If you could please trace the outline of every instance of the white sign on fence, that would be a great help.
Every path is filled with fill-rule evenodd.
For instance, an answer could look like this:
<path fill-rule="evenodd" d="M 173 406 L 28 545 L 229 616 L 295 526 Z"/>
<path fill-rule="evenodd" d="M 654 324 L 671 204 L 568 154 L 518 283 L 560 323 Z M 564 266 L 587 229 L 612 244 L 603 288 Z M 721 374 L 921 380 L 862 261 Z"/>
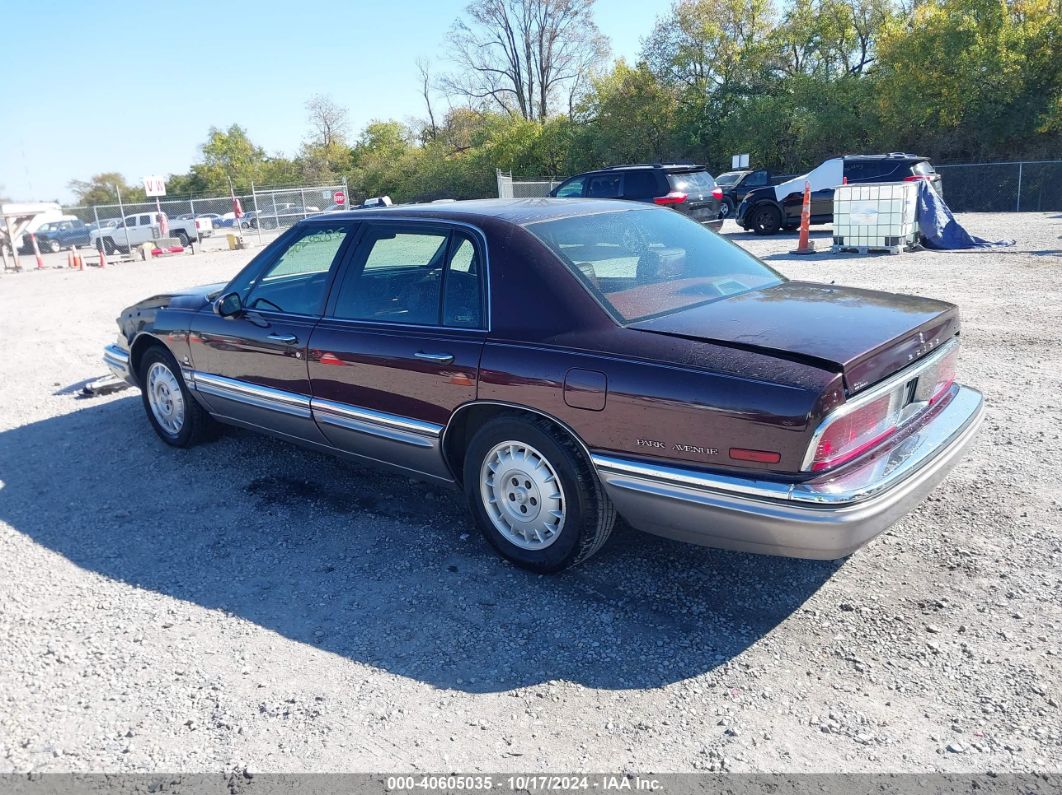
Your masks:
<path fill-rule="evenodd" d="M 732 169 L 745 169 L 749 167 L 750 157 L 749 153 L 732 155 Z"/>
<path fill-rule="evenodd" d="M 164 178 L 156 175 L 144 177 L 143 182 L 146 196 L 151 197 L 166 196 L 166 190 Z"/>

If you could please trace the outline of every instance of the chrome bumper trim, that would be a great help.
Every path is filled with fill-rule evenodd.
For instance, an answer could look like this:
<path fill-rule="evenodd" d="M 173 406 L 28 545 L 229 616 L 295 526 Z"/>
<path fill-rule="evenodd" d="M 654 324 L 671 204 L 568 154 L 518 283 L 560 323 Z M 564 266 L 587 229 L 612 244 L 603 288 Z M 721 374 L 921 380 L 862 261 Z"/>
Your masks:
<path fill-rule="evenodd" d="M 310 400 L 304 396 L 243 381 L 197 371 L 184 371 L 188 386 L 196 391 L 277 412 L 305 418 L 311 418 Z"/>
<path fill-rule="evenodd" d="M 129 365 L 129 352 L 121 348 L 114 343 L 105 347 L 103 355 L 103 360 L 106 365 L 115 376 L 132 383 Z"/>
<path fill-rule="evenodd" d="M 710 474 L 596 455 L 591 456 L 608 494 L 621 514 L 636 528 L 694 543 L 773 554 L 828 559 L 847 556 L 911 510 L 950 471 L 975 435 L 983 415 L 983 399 L 976 390 L 956 385 L 950 397 L 905 436 L 853 466 L 800 483 L 783 483 Z"/>

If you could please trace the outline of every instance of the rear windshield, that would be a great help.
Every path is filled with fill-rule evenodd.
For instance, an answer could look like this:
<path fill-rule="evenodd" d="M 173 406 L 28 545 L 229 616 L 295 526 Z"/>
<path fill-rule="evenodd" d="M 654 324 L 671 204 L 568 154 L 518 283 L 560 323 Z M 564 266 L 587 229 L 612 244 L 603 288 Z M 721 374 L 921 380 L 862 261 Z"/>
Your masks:
<path fill-rule="evenodd" d="M 715 181 L 707 171 L 697 171 L 695 172 L 668 173 L 669 182 L 673 190 L 705 196 L 709 195 L 715 186 Z"/>
<path fill-rule="evenodd" d="M 741 248 L 698 223 L 670 210 L 646 208 L 577 216 L 528 224 L 526 228 L 557 254 L 585 286 L 620 323 L 628 323 L 670 313 L 785 281 L 780 275 Z"/>

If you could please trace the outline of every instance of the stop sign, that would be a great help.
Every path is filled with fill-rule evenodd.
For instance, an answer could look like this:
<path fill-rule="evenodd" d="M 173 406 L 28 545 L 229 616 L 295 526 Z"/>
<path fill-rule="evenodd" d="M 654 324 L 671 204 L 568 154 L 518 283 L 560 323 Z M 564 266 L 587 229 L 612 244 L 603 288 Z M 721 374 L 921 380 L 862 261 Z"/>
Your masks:
<path fill-rule="evenodd" d="M 336 191 L 333 196 L 334 203 L 338 205 L 345 205 L 345 194 L 341 191 Z"/>

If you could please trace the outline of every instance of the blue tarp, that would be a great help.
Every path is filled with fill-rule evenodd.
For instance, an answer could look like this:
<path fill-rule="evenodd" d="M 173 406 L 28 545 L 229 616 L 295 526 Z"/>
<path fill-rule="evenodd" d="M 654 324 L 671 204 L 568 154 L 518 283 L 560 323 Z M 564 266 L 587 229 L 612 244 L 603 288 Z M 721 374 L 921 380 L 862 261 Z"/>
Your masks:
<path fill-rule="evenodd" d="M 955 219 L 950 210 L 931 185 L 923 181 L 920 185 L 917 210 L 917 217 L 922 239 L 922 245 L 930 249 L 946 250 L 961 249 L 1002 247 L 1015 245 L 1015 240 L 989 241 L 969 234 Z"/>

